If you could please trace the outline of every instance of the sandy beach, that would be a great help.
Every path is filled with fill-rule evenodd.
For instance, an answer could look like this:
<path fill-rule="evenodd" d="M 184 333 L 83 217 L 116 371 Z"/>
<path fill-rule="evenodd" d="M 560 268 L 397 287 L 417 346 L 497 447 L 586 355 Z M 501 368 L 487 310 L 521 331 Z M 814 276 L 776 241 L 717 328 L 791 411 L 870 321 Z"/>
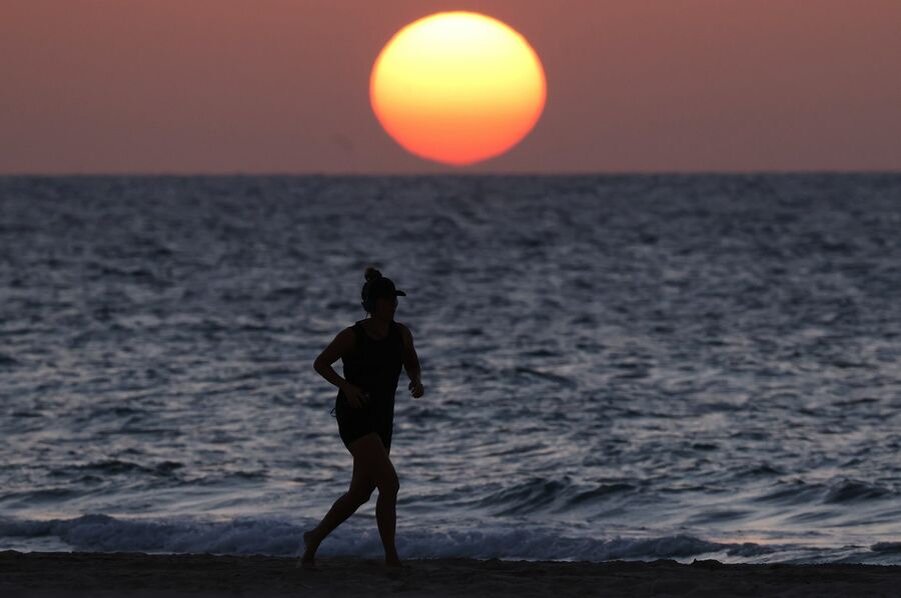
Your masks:
<path fill-rule="evenodd" d="M 712 560 L 681 564 L 671 560 L 647 562 L 628 561 L 590 562 L 519 561 L 456 559 L 406 560 L 404 569 L 388 569 L 378 560 L 343 557 L 321 559 L 313 569 L 295 568 L 296 559 L 259 556 L 220 556 L 200 554 L 152 555 L 141 553 L 31 552 L 4 551 L 0 553 L 0 595 L 60 597 L 69 596 L 258 596 L 262 597 L 382 595 L 400 593 L 406 596 L 547 596 L 554 595 L 635 596 L 897 596 L 901 580 L 901 567 L 851 564 L 807 565 L 726 565 Z"/>

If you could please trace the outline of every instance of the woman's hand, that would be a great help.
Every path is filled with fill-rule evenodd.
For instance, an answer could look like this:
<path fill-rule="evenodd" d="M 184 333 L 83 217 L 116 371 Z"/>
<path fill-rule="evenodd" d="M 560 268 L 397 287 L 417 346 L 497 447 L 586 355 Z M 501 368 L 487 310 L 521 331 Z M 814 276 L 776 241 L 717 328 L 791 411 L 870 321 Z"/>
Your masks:
<path fill-rule="evenodd" d="M 361 388 L 347 381 L 341 388 L 349 403 L 354 408 L 361 408 L 367 404 L 368 404 L 370 397 L 369 393 Z"/>
<path fill-rule="evenodd" d="M 407 387 L 411 390 L 411 394 L 414 398 L 418 398 L 424 395 L 424 391 L 423 387 L 420 381 L 417 379 L 415 380 L 411 380 Z"/>

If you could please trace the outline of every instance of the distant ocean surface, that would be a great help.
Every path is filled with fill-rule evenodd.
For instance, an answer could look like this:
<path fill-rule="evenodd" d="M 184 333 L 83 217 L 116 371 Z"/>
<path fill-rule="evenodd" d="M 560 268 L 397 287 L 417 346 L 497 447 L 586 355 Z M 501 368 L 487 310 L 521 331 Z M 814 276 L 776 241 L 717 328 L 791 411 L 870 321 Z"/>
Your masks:
<path fill-rule="evenodd" d="M 313 371 L 313 359 L 339 330 L 366 316 L 358 302 L 365 266 L 373 264 L 405 291 L 395 318 L 411 327 L 422 365 L 425 396 L 413 400 L 401 373 L 391 454 L 400 478 L 397 543 L 401 558 L 460 557 L 516 559 L 715 559 L 725 562 L 901 562 L 901 174 L 746 175 L 298 177 L 0 177 L 0 549 L 301 554 L 301 532 L 315 524 L 348 486 L 353 465 L 329 413 L 338 390 Z M 383 556 L 374 515 L 377 494 L 324 542 L 317 555 Z"/>

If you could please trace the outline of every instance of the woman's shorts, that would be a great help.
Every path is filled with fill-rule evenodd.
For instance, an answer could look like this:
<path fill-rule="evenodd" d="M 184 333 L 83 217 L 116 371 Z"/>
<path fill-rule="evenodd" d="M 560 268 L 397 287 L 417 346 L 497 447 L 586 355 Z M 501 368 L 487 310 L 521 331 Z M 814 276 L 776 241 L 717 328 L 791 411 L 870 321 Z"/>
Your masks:
<path fill-rule="evenodd" d="M 384 408 L 380 409 L 378 404 L 371 405 L 359 408 L 354 408 L 347 405 L 343 401 L 337 400 L 335 409 L 340 438 L 347 449 L 353 441 L 373 431 L 379 435 L 386 450 L 390 448 L 393 424 L 391 415 Z"/>

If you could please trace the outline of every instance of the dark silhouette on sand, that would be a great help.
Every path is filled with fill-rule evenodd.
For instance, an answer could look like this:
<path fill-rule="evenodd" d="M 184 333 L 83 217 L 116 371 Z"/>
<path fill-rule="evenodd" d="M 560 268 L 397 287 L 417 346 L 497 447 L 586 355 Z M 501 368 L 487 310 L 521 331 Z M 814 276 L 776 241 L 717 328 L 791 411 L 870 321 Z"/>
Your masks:
<path fill-rule="evenodd" d="M 362 304 L 370 316 L 342 330 L 314 361 L 314 370 L 340 389 L 334 406 L 341 440 L 353 456 L 353 472 L 349 490 L 337 500 L 319 524 L 303 534 L 305 551 L 298 564 L 305 566 L 314 565 L 315 552 L 328 534 L 368 501 L 375 487 L 379 490 L 376 508 L 377 524 L 385 552 L 385 563 L 389 566 L 402 566 L 395 547 L 396 501 L 399 488 L 398 478 L 389 456 L 393 426 L 394 398 L 401 368 L 405 369 L 410 381 L 408 386 L 414 399 L 425 394 L 420 379 L 420 366 L 409 328 L 394 320 L 398 296 L 405 296 L 406 292 L 396 289 L 394 283 L 372 266 L 365 271 L 366 282 L 361 292 Z M 345 379 L 338 375 L 331 365 L 339 358 L 343 361 Z"/>

